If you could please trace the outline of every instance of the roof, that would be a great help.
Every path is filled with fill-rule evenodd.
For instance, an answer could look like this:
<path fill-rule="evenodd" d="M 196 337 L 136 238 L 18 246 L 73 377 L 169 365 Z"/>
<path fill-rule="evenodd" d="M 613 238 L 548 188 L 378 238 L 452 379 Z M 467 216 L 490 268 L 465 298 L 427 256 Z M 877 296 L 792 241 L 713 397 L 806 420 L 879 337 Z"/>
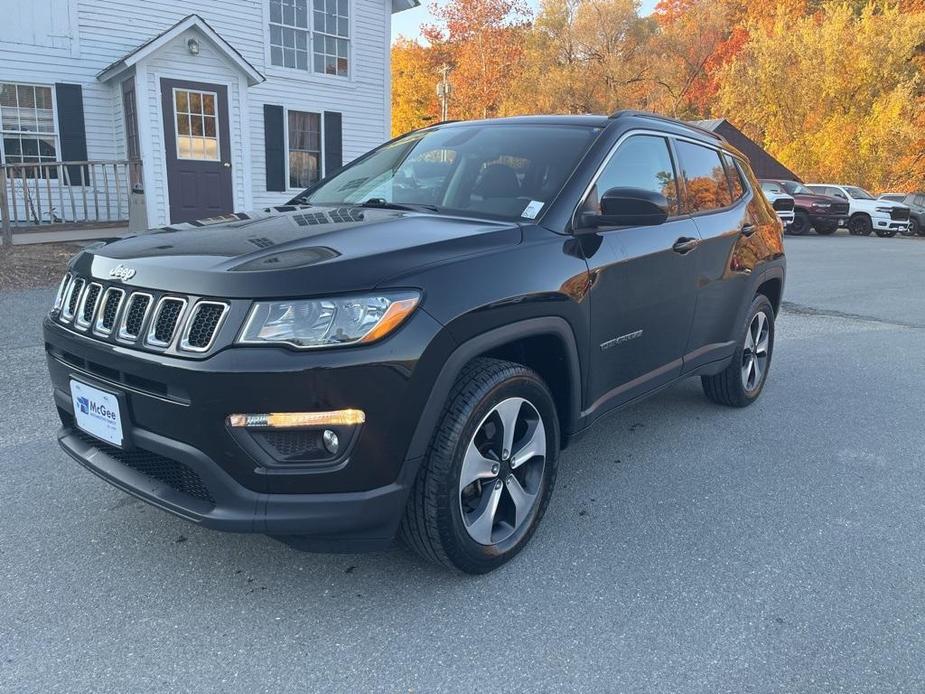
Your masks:
<path fill-rule="evenodd" d="M 752 140 L 725 118 L 691 121 L 692 125 L 719 135 L 748 158 L 756 177 L 760 179 L 768 179 L 789 180 L 802 182 L 798 176 L 769 153 L 757 143 Z"/>
<path fill-rule="evenodd" d="M 420 0 L 392 0 L 391 5 L 393 14 L 420 6 Z"/>
<path fill-rule="evenodd" d="M 230 44 L 215 31 L 203 18 L 196 14 L 190 14 L 156 36 L 137 47 L 102 70 L 97 76 L 98 80 L 104 82 L 112 79 L 159 49 L 189 29 L 194 29 L 213 44 L 228 60 L 245 74 L 250 86 L 264 81 L 265 77 Z"/>

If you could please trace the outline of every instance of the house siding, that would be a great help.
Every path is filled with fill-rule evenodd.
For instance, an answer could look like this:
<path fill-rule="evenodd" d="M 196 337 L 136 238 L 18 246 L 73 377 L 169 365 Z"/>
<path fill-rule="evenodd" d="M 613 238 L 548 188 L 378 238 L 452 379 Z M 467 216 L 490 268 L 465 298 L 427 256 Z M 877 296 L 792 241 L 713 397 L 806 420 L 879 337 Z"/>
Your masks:
<path fill-rule="evenodd" d="M 139 125 L 150 225 L 167 223 L 166 173 L 163 158 L 163 129 L 158 80 L 160 76 L 228 84 L 236 207 L 266 206 L 285 202 L 290 192 L 266 192 L 263 126 L 263 104 L 275 104 L 291 110 L 315 112 L 336 111 L 343 117 L 343 158 L 347 162 L 388 138 L 389 36 L 392 4 L 384 0 L 351 0 L 351 77 L 345 78 L 300 73 L 268 65 L 266 24 L 267 0 L 197 0 L 194 11 L 265 77 L 266 81 L 248 88 L 241 74 L 199 37 L 203 49 L 195 58 L 188 53 L 185 39 L 178 39 L 141 62 L 135 70 L 139 104 Z M 41 0 L 53 3 L 61 20 L 56 20 L 54 32 L 69 36 L 49 39 L 53 47 L 3 41 L 0 33 L 0 80 L 51 85 L 59 81 L 82 85 L 89 159 L 123 159 L 126 151 L 120 83 L 130 72 L 104 84 L 95 79 L 100 71 L 186 17 L 193 9 L 188 3 L 175 0 Z M 28 13 L 16 21 L 28 22 Z"/>

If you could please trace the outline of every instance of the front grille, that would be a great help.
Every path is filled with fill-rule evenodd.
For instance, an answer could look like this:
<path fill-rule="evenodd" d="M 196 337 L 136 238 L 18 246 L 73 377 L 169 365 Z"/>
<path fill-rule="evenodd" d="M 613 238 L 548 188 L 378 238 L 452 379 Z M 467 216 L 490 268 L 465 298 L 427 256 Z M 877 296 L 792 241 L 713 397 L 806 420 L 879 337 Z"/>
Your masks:
<path fill-rule="evenodd" d="M 843 215 L 847 215 L 849 210 L 849 204 L 840 202 L 838 203 L 832 203 L 830 209 L 833 214 Z"/>
<path fill-rule="evenodd" d="M 73 435 L 84 443 L 102 451 L 122 464 L 158 481 L 180 493 L 214 505 L 215 501 L 208 488 L 196 472 L 184 464 L 166 457 L 141 449 L 123 450 L 102 441 L 73 426 Z"/>
<path fill-rule="evenodd" d="M 63 324 L 72 324 L 76 328 L 97 339 L 161 351 L 205 354 L 213 348 L 223 322 L 230 311 L 231 303 L 227 301 L 131 289 L 118 283 L 98 282 L 68 273 L 59 289 L 52 315 Z"/>
<path fill-rule="evenodd" d="M 228 307 L 224 304 L 216 302 L 199 302 L 194 308 L 186 329 L 181 345 L 185 349 L 196 351 L 205 351 L 210 347 Z"/>
<path fill-rule="evenodd" d="M 773 209 L 780 211 L 792 211 L 794 208 L 794 200 L 786 198 L 780 198 L 775 200 L 773 204 Z"/>
<path fill-rule="evenodd" d="M 148 335 L 148 343 L 157 346 L 167 346 L 171 341 L 186 303 L 184 299 L 172 298 L 162 298 L 158 304 L 152 321 L 152 325 Z"/>
<path fill-rule="evenodd" d="M 910 212 L 909 208 L 900 207 L 896 207 L 891 209 L 891 220 L 896 221 L 907 221 L 910 216 Z"/>

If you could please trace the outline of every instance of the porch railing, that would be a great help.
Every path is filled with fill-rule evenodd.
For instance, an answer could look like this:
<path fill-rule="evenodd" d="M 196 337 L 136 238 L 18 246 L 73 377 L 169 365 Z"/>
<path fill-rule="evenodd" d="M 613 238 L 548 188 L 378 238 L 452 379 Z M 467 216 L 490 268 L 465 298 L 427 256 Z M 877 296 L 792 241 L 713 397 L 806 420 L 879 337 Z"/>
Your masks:
<path fill-rule="evenodd" d="M 141 176 L 141 162 L 126 160 L 92 160 L 31 163 L 11 163 L 0 165 L 0 205 L 2 217 L 4 243 L 11 242 L 12 230 L 16 228 L 71 224 L 80 226 L 94 224 L 128 222 L 132 189 L 140 190 Z"/>

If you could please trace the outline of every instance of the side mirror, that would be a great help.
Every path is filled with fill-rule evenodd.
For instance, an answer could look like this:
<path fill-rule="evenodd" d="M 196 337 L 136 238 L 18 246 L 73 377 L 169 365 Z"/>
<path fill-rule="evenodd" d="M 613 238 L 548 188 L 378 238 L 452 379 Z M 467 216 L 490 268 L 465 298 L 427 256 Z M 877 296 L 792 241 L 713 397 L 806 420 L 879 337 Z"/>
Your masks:
<path fill-rule="evenodd" d="M 651 226 L 663 224 L 668 218 L 669 204 L 667 198 L 660 193 L 639 188 L 625 187 L 616 187 L 606 191 L 601 199 L 601 214 L 585 213 L 580 216 L 580 227 L 591 230 L 601 227 L 634 226 Z"/>

